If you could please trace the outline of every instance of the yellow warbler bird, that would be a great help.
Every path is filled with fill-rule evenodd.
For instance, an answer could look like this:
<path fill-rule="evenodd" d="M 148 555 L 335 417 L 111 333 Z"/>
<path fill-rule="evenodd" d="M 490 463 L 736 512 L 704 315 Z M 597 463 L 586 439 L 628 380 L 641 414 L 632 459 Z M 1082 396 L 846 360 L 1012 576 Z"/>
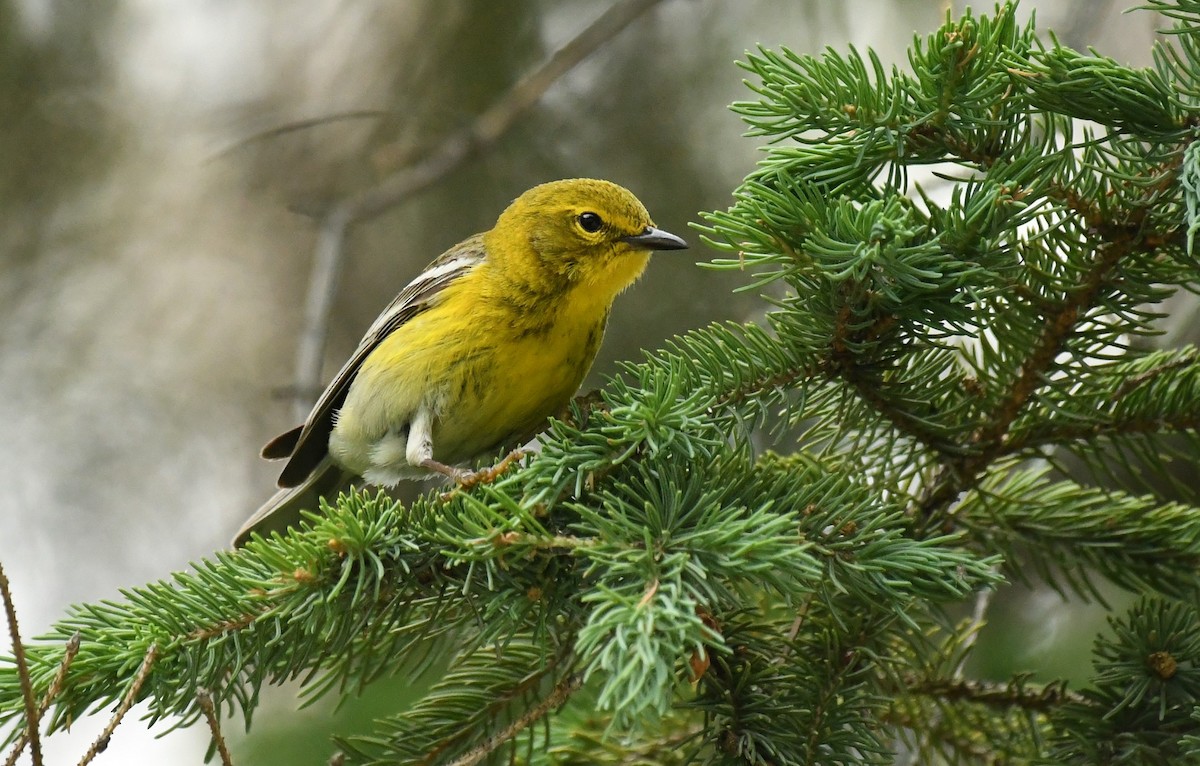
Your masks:
<path fill-rule="evenodd" d="M 254 531 L 280 527 L 297 519 L 302 508 L 316 508 L 316 497 L 333 493 L 359 477 L 372 484 L 390 486 L 400 480 L 445 475 L 463 481 L 470 473 L 454 466 L 530 436 L 576 392 L 596 356 L 614 298 L 642 274 L 652 250 L 686 249 L 685 240 L 655 227 L 644 206 L 630 191 L 604 180 L 572 179 L 538 185 L 518 197 L 500 216 L 492 230 L 471 237 L 446 251 L 405 287 L 369 328 L 358 347 L 322 394 L 304 424 L 273 439 L 261 452 L 266 459 L 288 459 L 277 482 L 282 489 L 256 512 L 234 539 L 240 546 Z"/>

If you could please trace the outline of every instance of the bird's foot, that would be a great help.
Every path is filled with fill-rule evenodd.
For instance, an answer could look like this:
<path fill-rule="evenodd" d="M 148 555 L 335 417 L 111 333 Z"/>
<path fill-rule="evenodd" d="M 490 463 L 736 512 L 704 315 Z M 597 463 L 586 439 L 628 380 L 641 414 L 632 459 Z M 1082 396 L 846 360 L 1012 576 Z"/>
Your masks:
<path fill-rule="evenodd" d="M 471 489 L 479 485 L 493 482 L 507 471 L 513 463 L 518 461 L 528 453 L 519 448 L 512 451 L 496 464 L 492 466 L 473 471 L 466 469 L 448 466 L 430 459 L 422 462 L 421 466 L 451 478 L 457 485 L 452 491 L 443 494 L 442 499 L 449 499 L 457 491 Z"/>
<path fill-rule="evenodd" d="M 458 480 L 459 486 L 465 489 L 469 489 L 481 483 L 490 483 L 494 481 L 506 472 L 512 464 L 518 461 L 528 453 L 522 449 L 518 448 L 513 450 L 493 466 L 487 467 L 474 472 L 468 472 L 469 477 Z"/>

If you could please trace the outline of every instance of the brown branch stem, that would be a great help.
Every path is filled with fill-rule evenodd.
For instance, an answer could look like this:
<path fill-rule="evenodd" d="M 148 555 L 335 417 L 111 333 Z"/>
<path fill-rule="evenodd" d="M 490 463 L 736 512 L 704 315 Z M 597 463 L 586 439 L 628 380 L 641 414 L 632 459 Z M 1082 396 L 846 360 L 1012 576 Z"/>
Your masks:
<path fill-rule="evenodd" d="M 946 438 L 927 426 L 919 417 L 895 405 L 885 393 L 886 383 L 881 376 L 866 368 L 853 350 L 855 346 L 880 340 L 894 328 L 896 317 L 890 314 L 878 317 L 871 325 L 858 330 L 852 329 L 853 313 L 850 305 L 844 304 L 837 318 L 831 340 L 829 357 L 825 364 L 827 374 L 848 384 L 863 402 L 891 423 L 895 429 L 940 455 L 951 456 L 959 453 Z"/>
<path fill-rule="evenodd" d="M 142 688 L 149 676 L 158 657 L 158 644 L 152 643 L 147 650 L 140 667 L 124 697 L 105 728 L 88 749 L 78 766 L 85 766 L 94 760 L 99 753 L 106 749 L 116 728 L 120 723 L 124 716 L 135 703 Z"/>
<path fill-rule="evenodd" d="M 500 695 L 486 707 L 484 712 L 489 714 L 534 688 L 548 675 L 552 673 L 560 664 L 559 659 L 550 662 L 538 672 L 530 675 L 504 693 Z M 424 766 L 431 766 L 442 763 L 442 757 L 446 750 L 468 736 L 469 731 L 462 729 L 444 738 L 426 754 L 420 762 Z M 563 681 L 573 677 L 569 675 Z"/>
<path fill-rule="evenodd" d="M 12 642 L 14 658 L 24 701 L 26 713 L 26 730 L 33 766 L 42 766 L 42 753 L 39 732 L 39 708 L 35 700 L 26 656 L 12 599 L 9 580 L 0 564 L 0 592 Z"/>
<path fill-rule="evenodd" d="M 1124 381 L 1114 395 L 1114 399 L 1118 400 L 1123 398 L 1146 383 L 1151 381 L 1166 373 L 1194 365 L 1200 359 L 1195 348 L 1179 358 L 1132 376 Z"/>
<path fill-rule="evenodd" d="M 1086 699 L 1067 690 L 1066 682 L 1054 682 L 1039 688 L 1030 689 L 1022 681 L 1014 681 L 1003 684 L 957 678 L 936 678 L 932 679 L 907 679 L 907 692 L 951 702 L 962 702 L 1006 709 L 1015 707 L 1034 712 L 1046 712 L 1066 703 L 1086 704 Z"/>
<path fill-rule="evenodd" d="M 81 634 L 76 631 L 68 641 L 65 647 L 63 657 L 47 691 L 41 700 L 38 710 L 38 721 L 42 719 L 48 710 L 50 705 L 60 692 L 63 686 L 68 671 L 81 646 Z M 29 732 L 27 728 L 17 739 L 9 756 L 3 766 L 13 766 L 29 741 Z"/>
<path fill-rule="evenodd" d="M 198 703 L 207 722 L 223 766 L 232 766 L 232 760 L 227 745 L 220 728 L 220 724 L 210 692 L 206 689 L 198 689 L 196 695 Z"/>
<path fill-rule="evenodd" d="M 475 766 L 496 750 L 523 730 L 566 702 L 570 695 L 582 687 L 582 675 L 572 674 L 559 681 L 546 698 L 528 710 L 503 729 L 490 737 L 482 743 L 448 765 L 449 766 Z"/>
<path fill-rule="evenodd" d="M 1114 435 L 1141 434 L 1153 433 L 1158 434 L 1194 430 L 1200 430 L 1200 413 L 1171 422 L 1156 418 L 1140 418 L 1092 424 L 1052 424 L 1034 429 L 1006 441 L 1002 455 L 1008 455 L 1049 445 L 1096 439 Z"/>
<path fill-rule="evenodd" d="M 239 631 L 253 624 L 263 612 L 267 611 L 271 607 L 265 606 L 257 612 L 247 612 L 236 618 L 222 621 L 213 625 L 198 628 L 185 635 L 187 641 L 204 641 L 221 636 L 227 633 Z"/>

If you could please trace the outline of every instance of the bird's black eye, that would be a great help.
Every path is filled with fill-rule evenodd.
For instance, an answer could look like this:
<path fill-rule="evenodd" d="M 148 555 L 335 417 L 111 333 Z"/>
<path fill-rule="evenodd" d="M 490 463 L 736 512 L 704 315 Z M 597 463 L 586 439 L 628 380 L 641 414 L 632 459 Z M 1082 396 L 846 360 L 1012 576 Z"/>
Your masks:
<path fill-rule="evenodd" d="M 594 233 L 600 230 L 603 225 L 603 222 L 599 215 L 592 212 L 584 212 L 579 215 L 577 219 L 580 227 L 586 232 L 590 233 Z"/>

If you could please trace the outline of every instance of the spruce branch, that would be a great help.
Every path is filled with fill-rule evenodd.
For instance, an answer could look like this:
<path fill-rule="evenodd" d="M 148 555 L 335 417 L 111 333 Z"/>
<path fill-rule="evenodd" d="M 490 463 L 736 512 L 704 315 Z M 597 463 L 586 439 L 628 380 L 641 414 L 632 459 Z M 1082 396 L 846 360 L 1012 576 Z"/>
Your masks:
<path fill-rule="evenodd" d="M 1066 763 L 1130 762 L 1177 763 L 1188 762 L 1195 754 L 1188 742 L 1195 730 L 1194 713 L 1200 701 L 1200 666 L 1194 659 L 1200 656 L 1200 616 L 1194 604 L 1146 596 L 1138 600 L 1125 615 L 1110 618 L 1110 633 L 1097 637 L 1093 652 L 1096 669 L 1093 688 L 1082 691 L 1084 701 L 1066 704 L 1051 716 L 1056 731 L 1047 753 L 1050 758 Z"/>
<path fill-rule="evenodd" d="M 1178 416 L 1167 419 L 1155 416 L 1119 418 L 1105 422 L 1087 423 L 1066 423 L 1044 422 L 1009 440 L 1002 454 L 1013 454 L 1052 445 L 1069 447 L 1072 442 L 1090 442 L 1104 438 L 1110 439 L 1133 435 L 1162 435 L 1174 433 L 1193 432 L 1200 430 L 1200 414 L 1192 416 Z"/>
<path fill-rule="evenodd" d="M 1159 72 L 1152 69 L 1135 70 L 1107 57 L 1083 54 L 1061 45 L 1056 45 L 1051 49 L 1009 60 L 1012 66 L 1019 68 L 1023 85 L 1029 93 L 1033 107 L 1068 115 L 1074 118 L 1092 121 L 1112 128 L 1158 139 L 1178 139 L 1186 124 L 1182 109 L 1171 86 Z"/>
<path fill-rule="evenodd" d="M 1115 398 L 1119 400 L 1124 398 L 1136 389 L 1169 373 L 1190 368 L 1197 364 L 1200 358 L 1195 348 L 1191 348 L 1176 358 L 1158 364 L 1147 370 L 1131 376 L 1121 384 L 1115 393 Z"/>
<path fill-rule="evenodd" d="M 704 712 L 710 723 L 705 734 L 712 749 L 735 762 L 756 763 L 821 762 L 840 763 L 883 763 L 878 729 L 872 722 L 880 703 L 865 682 L 872 664 L 866 659 L 882 649 L 880 640 L 896 623 L 896 616 L 873 612 L 844 616 L 844 622 L 833 627 L 822 618 L 822 628 L 802 636 L 796 643 L 791 662 L 782 663 L 768 653 L 775 642 L 763 638 L 779 635 L 780 624 L 761 624 L 746 616 L 731 620 L 724 626 L 732 652 L 715 657 L 709 671 L 701 680 L 695 701 L 689 705 Z M 779 726 L 780 715 L 786 716 L 793 725 Z"/>
<path fill-rule="evenodd" d="M 1200 391 L 1200 368 L 1195 347 L 1189 347 L 1150 353 L 1142 357 L 1095 366 L 1087 388 L 1076 388 L 1069 400 L 1043 412 L 1036 412 L 1012 430 L 1006 440 L 1005 453 L 1031 452 L 1046 445 L 1058 445 L 1072 450 L 1075 442 L 1091 442 L 1102 438 L 1115 439 L 1130 435 L 1181 434 L 1200 430 L 1200 420 L 1194 403 Z"/>
<path fill-rule="evenodd" d="M 535 455 L 512 456 L 476 484 L 402 505 L 354 492 L 307 518 L 303 527 L 197 564 L 194 572 L 126 592 L 122 601 L 81 606 L 26 649 L 31 688 L 51 704 L 46 730 L 52 733 L 80 714 L 144 696 L 152 718 L 215 719 L 196 686 L 211 690 L 211 709 L 252 714 L 264 684 L 298 677 L 307 696 L 350 693 L 382 676 L 446 668 L 420 700 L 341 743 L 334 763 L 468 763 L 517 758 L 520 739 L 536 764 L 561 753 L 580 762 L 892 763 L 899 753 L 931 762 L 1173 763 L 1197 754 L 1199 511 L 1169 486 L 1130 488 L 1139 473 L 1156 478 L 1172 455 L 1194 465 L 1200 376 L 1194 347 L 1153 351 L 1163 300 L 1199 284 L 1190 231 L 1200 230 L 1200 154 L 1192 148 L 1200 96 L 1200 4 L 1178 0 L 1185 27 L 1151 73 L 1041 42 L 1007 2 L 986 18 L 966 13 L 914 45 L 905 71 L 886 69 L 870 51 L 805 56 L 762 48 L 747 59 L 756 100 L 736 106 L 754 132 L 772 143 L 727 210 L 706 215 L 704 237 L 731 254 L 713 266 L 746 271 L 750 288 L 773 287 L 764 325 L 716 325 L 689 332 L 633 365 L 550 424 Z M 1100 577 L 1145 596 L 1094 645 L 1094 676 L 1078 693 L 1016 673 L 1004 684 L 972 678 L 968 661 L 1004 577 L 1103 602 Z M 0 717 L 18 738 L 31 711 L 16 672 L 0 671 Z M 936 163 L 946 196 L 909 181 L 911 169 Z M 1101 471 L 1097 487 L 1064 469 L 1064 454 Z M 158 656 L 139 686 L 133 682 L 151 647 Z M 61 645 L 71 633 L 83 637 L 73 661 Z M 549 729 L 540 751 L 530 730 L 537 721 Z"/>
<path fill-rule="evenodd" d="M 903 698 L 880 716 L 896 728 L 899 752 L 907 754 L 916 763 L 941 762 L 960 764 L 994 763 L 998 756 L 1018 762 L 1036 759 L 1040 751 L 1037 743 L 1042 739 L 1046 726 L 1046 716 L 1013 707 L 994 707 L 944 702 L 937 698 L 915 697 Z"/>
<path fill-rule="evenodd" d="M 986 480 L 976 492 L 963 499 L 954 519 L 988 550 L 1006 550 L 1010 562 L 1004 570 L 1010 578 L 1029 581 L 1032 574 L 1060 589 L 1065 585 L 1085 598 L 1099 595 L 1090 580 L 1097 573 L 1133 592 L 1152 590 L 1184 598 L 1193 597 L 1198 585 L 1192 574 L 1200 565 L 1200 533 L 1191 522 L 1199 512 L 1192 506 L 1081 486 L 1062 480 L 1051 481 L 1047 468 L 1011 469 Z"/>
<path fill-rule="evenodd" d="M 1094 308 L 1100 295 L 1112 289 L 1118 265 L 1132 257 L 1153 257 L 1159 250 L 1158 238 L 1150 235 L 1144 228 L 1147 214 L 1162 187 L 1173 175 L 1154 168 L 1151 182 L 1135 206 L 1111 214 L 1119 223 L 1091 221 L 1088 226 L 1095 238 L 1094 257 L 1059 302 L 1043 314 L 1041 330 L 1028 353 L 1020 363 L 1016 377 L 993 416 L 979 426 L 970 439 L 975 448 L 971 453 L 947 462 L 940 474 L 917 502 L 918 515 L 926 519 L 945 508 L 964 491 L 973 487 L 991 463 L 1012 450 L 1010 428 L 1037 392 L 1046 385 L 1049 372 L 1079 324 Z M 1085 215 L 1100 215 L 1088 208 L 1083 211 Z"/>
<path fill-rule="evenodd" d="M 54 703 L 53 731 L 97 704 L 121 701 L 120 688 L 140 689 L 135 670 L 155 646 L 155 697 L 151 715 L 181 714 L 187 719 L 198 715 L 191 683 L 210 689 L 215 701 L 238 700 L 248 716 L 264 679 L 291 677 L 325 663 L 351 671 L 332 676 L 343 679 L 372 671 L 369 655 L 353 651 L 354 645 L 376 641 L 388 633 L 395 616 L 384 614 L 378 624 L 366 625 L 354 611 L 379 604 L 403 615 L 442 614 L 450 626 L 457 622 L 440 609 L 438 578 L 413 577 L 407 595 L 396 602 L 391 583 L 411 571 L 423 572 L 429 559 L 416 555 L 403 535 L 388 534 L 386 528 L 403 528 L 390 501 L 378 497 L 373 501 L 355 501 L 342 517 L 324 518 L 305 536 L 293 537 L 289 545 L 251 544 L 252 553 L 224 554 L 198 567 L 195 573 L 125 593 L 127 602 L 86 605 L 55 627 L 57 637 L 79 634 L 83 639 Z M 40 643 L 30 657 L 35 685 L 45 689 L 64 665 L 62 645 Z M 402 646 L 422 632 L 420 621 L 390 638 L 390 646 Z M 328 643 L 318 652 L 307 637 L 315 630 Z M 11 718 L 15 710 L 0 704 L 0 717 Z M 174 687 L 167 687 L 168 676 L 176 679 Z M 11 680 L 0 677 L 0 690 Z"/>
<path fill-rule="evenodd" d="M 895 727 L 895 736 L 912 759 L 922 762 L 944 759 L 952 763 L 987 762 L 1001 752 L 1008 758 L 1035 758 L 1038 752 L 1037 742 L 1047 727 L 1047 712 L 1036 709 L 1066 690 L 1062 683 L 1034 687 L 1025 675 L 1017 675 L 1005 685 L 966 678 L 962 668 L 975 647 L 975 638 L 981 627 L 977 616 L 957 625 L 947 622 L 925 633 L 926 644 L 916 643 L 907 648 L 914 654 L 901 662 L 878 663 L 879 682 L 889 702 L 879 716 Z"/>

